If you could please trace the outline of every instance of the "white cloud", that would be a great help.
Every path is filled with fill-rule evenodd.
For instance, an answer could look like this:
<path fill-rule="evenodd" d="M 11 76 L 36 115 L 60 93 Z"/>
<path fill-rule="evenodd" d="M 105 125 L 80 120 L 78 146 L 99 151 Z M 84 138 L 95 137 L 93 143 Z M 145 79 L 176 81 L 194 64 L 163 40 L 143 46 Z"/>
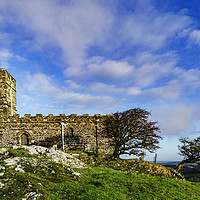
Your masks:
<path fill-rule="evenodd" d="M 183 70 L 183 73 L 179 74 L 178 76 L 182 82 L 183 83 L 184 83 L 186 87 L 188 87 L 190 91 L 194 91 L 192 90 L 196 89 L 200 87 L 200 70 L 198 69 L 191 69 L 189 70 Z"/>
<path fill-rule="evenodd" d="M 134 70 L 132 69 L 135 67 L 130 65 L 126 62 L 120 61 L 120 62 L 109 60 L 108 60 L 101 63 L 95 64 L 91 64 L 88 66 L 88 70 L 92 75 L 96 75 L 96 76 L 100 75 L 101 76 L 106 77 L 106 76 L 112 79 L 112 78 L 120 80 L 118 79 L 121 79 L 126 78 L 130 76 L 130 74 L 132 74 Z"/>
<path fill-rule="evenodd" d="M 77 67 L 79 68 L 73 67 L 67 68 L 65 71 L 65 75 L 71 77 L 83 79 L 90 79 L 101 82 L 106 80 L 119 83 L 128 82 L 129 86 L 133 87 L 133 86 L 129 84 L 134 84 L 134 87 L 144 87 L 148 87 L 153 85 L 158 80 L 164 77 L 168 76 L 174 72 L 177 59 L 176 56 L 172 53 L 163 54 L 159 55 L 153 54 L 149 52 L 145 52 L 141 53 L 137 53 L 134 57 L 130 58 L 126 58 L 122 60 L 105 60 L 99 56 L 98 58 L 94 57 L 87 61 L 85 67 Z"/>
<path fill-rule="evenodd" d="M 52 45 L 57 47 L 62 50 L 63 58 L 68 60 L 67 61 L 70 65 L 77 66 L 82 65 L 82 60 L 85 55 L 88 46 L 99 43 L 101 41 L 103 41 L 112 23 L 112 16 L 107 8 L 101 4 L 96 1 L 85 0 L 85 1 L 77 0 L 79 1 L 69 1 L 65 3 L 61 2 L 51 1 L 39 1 L 41 0 L 29 1 L 24 0 L 20 1 L 14 0 L 12 1 L 2 1 L 0 7 L 5 10 L 9 11 L 13 15 L 7 16 L 7 20 L 15 20 L 16 26 L 21 25 L 26 30 L 23 34 L 29 33 L 27 34 L 34 36 L 35 39 L 33 43 L 37 48 L 41 48 L 45 45 Z"/>
<path fill-rule="evenodd" d="M 65 80 L 65 85 L 66 83 L 67 87 L 73 90 L 79 90 L 83 89 L 83 87 L 77 83 L 71 80 L 67 80 L 66 82 Z"/>
<path fill-rule="evenodd" d="M 190 34 L 189 41 L 198 45 L 200 45 L 200 30 L 193 30 Z"/>
<path fill-rule="evenodd" d="M 34 95 L 45 96 L 42 98 L 49 98 L 54 99 L 55 102 L 59 102 L 64 105 L 68 103 L 72 106 L 76 106 L 77 105 L 85 107 L 90 106 L 90 108 L 96 107 L 96 108 L 100 107 L 104 108 L 113 107 L 120 103 L 121 99 L 116 100 L 110 96 L 104 96 L 106 95 L 100 96 L 98 95 L 94 96 L 87 93 L 80 93 L 72 91 L 70 88 L 62 86 L 61 87 L 57 86 L 51 77 L 47 77 L 46 75 L 42 74 L 36 74 L 33 76 L 29 75 L 27 79 L 24 83 L 24 87 Z"/>
<path fill-rule="evenodd" d="M 200 88 L 200 70 L 196 69 L 184 70 L 180 68 L 176 68 L 171 72 L 176 72 L 171 74 L 174 75 L 174 78 L 170 81 L 167 82 L 166 85 L 151 88 L 145 91 L 149 96 L 158 97 L 164 99 L 179 99 L 181 96 L 193 94 L 196 90 Z"/>
<path fill-rule="evenodd" d="M 144 53 L 140 53 L 135 56 L 135 64 L 137 67 L 134 72 L 133 77 L 132 75 L 135 84 L 139 86 L 146 87 L 152 86 L 153 85 L 163 77 L 167 77 L 173 73 L 177 61 L 176 54 L 171 53 L 161 54 L 154 54 L 147 52 L 142 52 Z"/>
<path fill-rule="evenodd" d="M 84 0 L 72 1 L 65 2 L 61 1 L 56 2 L 52 0 L 46 1 L 34 0 L 36 1 L 16 0 L 10 1 L 2 0 L 0 7 L 3 11 L 4 20 L 11 22 L 15 21 L 15 25 L 23 27 L 23 34 L 28 34 L 29 38 L 33 39 L 32 43 L 34 47 L 42 48 L 46 45 L 51 45 L 61 50 L 63 59 L 66 61 L 68 69 L 65 72 L 66 76 L 70 76 L 85 75 L 86 69 L 83 69 L 87 63 L 89 55 L 87 53 L 91 46 L 96 45 L 102 49 L 107 48 L 114 52 L 116 47 L 123 49 L 124 47 L 132 49 L 134 46 L 147 47 L 148 50 L 157 50 L 168 44 L 168 40 L 174 38 L 177 34 L 186 30 L 191 23 L 191 19 L 182 12 L 175 14 L 168 12 L 161 12 L 156 9 L 151 1 L 144 3 L 136 3 L 135 11 L 131 14 L 125 13 L 118 14 L 117 5 L 115 9 L 107 6 L 111 3 L 102 3 L 99 1 Z M 87 67 L 91 74 L 103 73 L 102 74 L 117 78 L 126 77 L 127 74 L 132 72 L 131 66 L 129 66 L 125 63 L 119 63 L 113 60 L 106 59 L 101 63 L 94 63 Z M 144 76 L 157 67 L 153 66 L 143 66 L 146 70 L 146 74 L 142 68 L 137 72 Z M 153 81 L 149 75 L 146 81 L 148 85 Z M 7 13 L 13 13 L 8 16 Z"/>
<path fill-rule="evenodd" d="M 126 80 L 130 78 L 134 71 L 134 67 L 135 66 L 131 65 L 125 61 L 105 60 L 98 58 L 100 59 L 96 60 L 91 59 L 91 61 L 87 61 L 87 66 L 83 67 L 75 68 L 74 67 L 68 68 L 65 70 L 65 75 L 71 77 L 77 77 L 83 79 L 93 79 L 101 81 L 101 80 L 106 79 L 112 81 L 118 81 L 118 82 Z"/>
<path fill-rule="evenodd" d="M 168 71 L 168 74 L 172 68 L 176 63 L 176 58 L 171 55 L 173 53 L 168 53 L 161 55 L 157 59 L 151 52 L 160 49 L 165 46 L 169 44 L 169 41 L 175 39 L 179 39 L 187 36 L 189 27 L 192 23 L 191 18 L 187 16 L 182 12 L 176 14 L 170 13 L 161 13 L 153 7 L 148 3 L 148 6 L 143 6 L 142 10 L 136 10 L 133 14 L 127 15 L 122 15 L 118 16 L 112 13 L 113 17 L 118 25 L 118 28 L 111 27 L 110 32 L 112 34 L 112 38 L 108 35 L 104 34 L 108 37 L 111 47 L 114 53 L 114 49 L 120 47 L 123 51 L 124 47 L 130 49 L 129 54 L 132 50 L 132 48 L 136 47 L 146 48 L 150 52 L 146 52 L 136 55 L 144 59 L 146 58 L 146 63 L 136 69 L 133 75 L 133 70 L 135 68 L 133 65 L 125 66 L 123 64 L 125 57 L 120 61 L 116 61 L 107 59 L 102 62 L 97 61 L 92 64 L 90 64 L 88 68 L 84 69 L 84 64 L 88 65 L 87 60 L 83 60 L 82 65 L 69 67 L 65 72 L 66 76 L 85 76 L 84 70 L 94 75 L 98 73 L 103 75 L 106 74 L 112 78 L 115 77 L 121 77 L 124 75 L 131 74 L 134 76 L 136 84 L 140 84 L 143 86 L 148 86 L 155 82 L 156 78 L 161 77 L 163 72 L 164 77 Z M 116 65 L 114 71 L 112 67 L 114 63 L 119 66 L 119 71 Z M 151 61 L 153 56 L 154 56 L 154 62 Z M 167 57 L 170 58 L 170 61 L 167 60 Z M 105 46 L 110 45 L 108 44 L 104 44 Z M 147 61 L 147 58 L 150 59 L 150 61 Z M 186 34 L 179 34 L 184 32 Z M 132 68 L 130 70 L 128 67 Z M 121 69 L 124 68 L 124 71 Z"/>
<path fill-rule="evenodd" d="M 193 69 L 185 70 L 179 67 L 176 67 L 177 55 L 172 52 L 164 54 L 154 54 L 147 52 L 139 53 L 134 57 L 132 58 L 127 58 L 127 61 L 119 61 L 103 60 L 103 58 L 93 58 L 88 64 L 88 68 L 83 68 L 81 72 L 76 74 L 78 78 L 86 80 L 92 80 L 92 84 L 88 88 L 88 90 L 111 95 L 129 95 L 138 96 L 138 95 L 151 98 L 157 98 L 174 100 L 179 98 L 187 94 L 190 94 L 200 87 L 200 71 L 197 69 Z"/>
<path fill-rule="evenodd" d="M 94 82 L 90 84 L 88 88 L 89 91 L 100 94 L 107 94 L 111 96 L 117 96 L 119 98 L 120 96 L 124 96 L 128 95 L 135 96 L 140 95 L 142 92 L 139 87 L 118 87 L 115 85 L 111 85 L 99 82 Z"/>
<path fill-rule="evenodd" d="M 3 67 L 8 68 L 10 65 L 10 61 L 12 60 L 16 60 L 22 62 L 26 60 L 22 57 L 18 55 L 15 55 L 7 49 L 1 49 L 0 52 L 0 61 L 1 67 Z"/>
<path fill-rule="evenodd" d="M 93 82 L 95 83 L 91 83 L 89 86 L 89 91 L 90 91 L 101 94 L 116 95 L 121 95 L 125 93 L 125 88 L 119 88 L 114 85 L 109 85 L 104 83 L 98 82 Z"/>
<path fill-rule="evenodd" d="M 159 106 L 155 106 L 153 110 L 153 114 L 154 118 L 157 118 L 161 129 L 164 135 L 177 136 L 181 136 L 186 135 L 184 136 L 194 135 L 196 130 L 195 129 L 194 123 L 193 123 L 196 116 L 198 106 L 190 105 L 180 103 L 172 104 L 161 103 Z"/>
<path fill-rule="evenodd" d="M 27 82 L 25 82 L 25 87 L 30 91 L 37 91 L 35 92 L 39 91 L 47 93 L 51 93 L 49 92 L 55 93 L 56 91 L 56 87 L 55 87 L 51 78 L 46 76 L 47 75 L 40 73 L 42 74 L 36 74 L 32 76 L 30 74 L 28 77 Z"/>
<path fill-rule="evenodd" d="M 13 56 L 13 54 L 6 49 L 2 49 L 1 51 L 0 49 L 0 59 L 3 60 L 8 60 L 12 58 Z"/>
<path fill-rule="evenodd" d="M 142 92 L 140 88 L 138 87 L 131 87 L 127 88 L 127 94 L 130 95 L 140 95 Z"/>
<path fill-rule="evenodd" d="M 33 46 L 34 50 L 44 50 L 49 46 L 61 52 L 63 58 L 65 62 L 64 73 L 68 79 L 63 87 L 56 86 L 56 84 L 51 83 L 52 79 L 42 74 L 38 74 L 30 76 L 28 90 L 38 92 L 38 88 L 44 93 L 57 100 L 66 100 L 76 104 L 80 103 L 97 105 L 103 102 L 107 103 L 116 101 L 112 95 L 128 95 L 132 96 L 143 95 L 165 99 L 177 99 L 189 91 L 197 89 L 200 85 L 199 80 L 200 76 L 198 70 L 181 70 L 177 65 L 178 56 L 176 52 L 171 52 L 163 51 L 163 47 L 168 46 L 172 40 L 177 40 L 190 34 L 190 39 L 194 39 L 198 44 L 200 31 L 196 30 L 190 33 L 193 21 L 183 12 L 176 13 L 162 12 L 155 8 L 152 1 L 139 2 L 133 12 L 124 12 L 122 8 L 120 15 L 118 12 L 116 4 L 111 8 L 104 2 L 88 0 L 66 1 L 68 2 L 51 0 L 47 1 L 35 0 L 36 1 L 17 0 L 9 1 L 5 0 L 1 0 L 0 9 L 1 13 L 0 17 L 1 29 L 3 29 L 9 22 L 12 28 L 21 27 L 16 29 L 15 39 L 26 39 L 19 45 L 23 45 L 28 41 L 29 47 Z M 3 50 L 0 54 L 2 60 L 8 61 L 14 58 L 20 60 L 24 59 L 7 50 Z M 97 45 L 100 55 L 97 55 L 89 48 Z M 96 97 L 88 92 L 99 93 Z M 106 50 L 102 56 L 100 51 Z M 56 60 L 53 55 L 51 60 Z M 158 54 L 158 50 L 163 53 Z"/>
<path fill-rule="evenodd" d="M 166 45 L 169 39 L 175 39 L 176 35 L 185 30 L 192 24 L 191 18 L 181 12 L 175 14 L 168 12 L 161 12 L 157 10 L 151 5 L 147 5 L 143 4 L 142 10 L 140 6 L 134 13 L 126 16 L 123 20 L 123 25 L 121 33 L 121 37 L 123 38 L 133 45 L 143 46 L 150 50 L 157 50 Z"/>
<path fill-rule="evenodd" d="M 161 98 L 164 99 L 178 99 L 182 93 L 182 88 L 179 82 L 180 81 L 175 80 L 170 82 L 165 86 L 161 87 L 152 88 L 147 91 L 148 95 L 155 97 Z"/>

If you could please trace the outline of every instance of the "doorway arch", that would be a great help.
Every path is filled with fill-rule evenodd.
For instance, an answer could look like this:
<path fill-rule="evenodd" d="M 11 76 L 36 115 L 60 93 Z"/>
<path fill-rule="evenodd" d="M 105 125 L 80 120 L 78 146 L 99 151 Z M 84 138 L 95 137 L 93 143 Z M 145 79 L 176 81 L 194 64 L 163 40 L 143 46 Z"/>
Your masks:
<path fill-rule="evenodd" d="M 28 132 L 24 131 L 23 131 L 19 133 L 18 136 L 19 144 L 22 145 L 27 145 L 28 147 L 30 139 L 30 134 Z"/>
<path fill-rule="evenodd" d="M 21 145 L 29 145 L 29 136 L 25 133 L 24 132 L 21 136 Z"/>

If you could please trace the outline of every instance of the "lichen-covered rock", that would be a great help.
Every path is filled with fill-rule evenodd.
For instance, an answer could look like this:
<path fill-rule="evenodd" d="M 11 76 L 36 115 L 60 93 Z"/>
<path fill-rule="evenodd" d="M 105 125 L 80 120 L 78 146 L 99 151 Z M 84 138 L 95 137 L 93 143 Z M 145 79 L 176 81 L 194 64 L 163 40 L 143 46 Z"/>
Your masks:
<path fill-rule="evenodd" d="M 76 180 L 83 175 L 79 172 L 77 172 L 75 168 L 87 168 L 88 166 L 82 161 L 70 154 L 53 148 L 49 149 L 44 147 L 36 146 L 14 146 L 11 148 L 0 148 L 1 163 L 0 168 L 0 194 L 7 199 L 6 197 L 10 191 L 10 187 L 15 188 L 16 191 L 25 191 L 22 196 L 24 200 L 31 199 L 38 199 L 42 198 L 40 192 L 38 192 L 38 188 L 43 188 L 43 184 L 47 181 L 57 182 L 61 182 L 64 180 Z M 32 183 L 29 180 L 29 175 L 31 178 Z"/>
<path fill-rule="evenodd" d="M 59 150 L 56 150 L 56 148 L 49 148 L 38 146 L 34 146 L 35 145 L 31 146 L 20 146 L 22 147 L 16 146 L 11 147 L 14 149 L 23 148 L 27 150 L 28 150 L 30 155 L 34 155 L 34 154 L 40 157 L 45 157 L 45 159 L 48 159 L 57 163 L 61 163 L 72 168 L 85 168 L 88 166 L 80 160 L 74 156 L 72 155 Z"/>
<path fill-rule="evenodd" d="M 42 195 L 35 192 L 31 192 L 27 194 L 26 193 L 26 198 L 21 199 L 24 200 L 30 200 L 28 199 L 35 200 L 37 199 Z"/>

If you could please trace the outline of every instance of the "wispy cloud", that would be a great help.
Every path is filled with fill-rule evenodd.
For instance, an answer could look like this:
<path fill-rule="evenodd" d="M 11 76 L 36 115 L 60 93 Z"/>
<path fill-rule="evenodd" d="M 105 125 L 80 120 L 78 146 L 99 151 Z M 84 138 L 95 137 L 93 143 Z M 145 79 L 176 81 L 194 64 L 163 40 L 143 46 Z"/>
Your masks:
<path fill-rule="evenodd" d="M 119 98 L 119 96 L 132 95 L 138 95 L 142 93 L 140 89 L 141 88 L 135 87 L 118 87 L 115 85 L 111 85 L 99 82 L 94 82 L 89 85 L 88 90 L 91 92 L 102 94 L 108 94 L 110 96 L 117 96 L 114 98 Z"/>
<path fill-rule="evenodd" d="M 21 62 L 25 61 L 25 58 L 22 57 L 18 55 L 15 55 L 7 49 L 0 49 L 0 61 L 1 67 L 8 68 L 10 66 L 10 62 L 13 60 L 19 61 Z"/>
<path fill-rule="evenodd" d="M 153 94 L 154 98 L 156 96 L 163 99 L 175 99 L 175 100 L 185 96 L 190 95 L 196 92 L 200 87 L 200 70 L 196 69 L 186 70 L 184 70 L 180 68 L 176 68 L 174 71 L 177 73 L 170 75 L 173 76 L 174 74 L 174 78 L 170 81 L 167 82 L 166 85 L 162 86 L 155 87 L 150 89 L 146 91 L 151 97 Z"/>
<path fill-rule="evenodd" d="M 24 34 L 32 35 L 34 48 L 41 48 L 46 45 L 52 45 L 61 48 L 63 59 L 67 60 L 67 63 L 73 66 L 78 66 L 82 65 L 82 60 L 89 45 L 96 44 L 103 41 L 110 26 L 111 26 L 113 17 L 105 7 L 97 1 L 92 1 L 88 0 L 84 1 L 68 1 L 67 3 L 61 4 L 61 2 L 51 1 L 43 1 L 37 0 L 28 2 L 24 0 L 20 1 L 13 0 L 15 1 L 1 1 L 0 9 L 8 10 L 8 13 L 13 13 L 10 16 L 6 15 L 6 11 L 4 17 L 11 21 L 15 20 L 15 25 L 13 23 L 12 26 L 23 26 L 26 31 Z"/>
<path fill-rule="evenodd" d="M 179 103 L 173 104 L 169 104 L 162 102 L 159 106 L 155 107 L 154 106 L 153 114 L 155 118 L 156 116 L 158 120 L 159 119 L 160 128 L 164 135 L 169 136 L 187 136 L 196 134 L 196 131 L 194 121 L 198 112 L 198 107 L 194 105 L 190 105 Z"/>
<path fill-rule="evenodd" d="M 133 45 L 137 45 L 145 47 L 150 50 L 157 50 L 166 45 L 168 41 L 174 39 L 178 33 L 182 32 L 187 29 L 187 27 L 191 25 L 191 18 L 181 12 L 176 14 L 167 12 L 161 12 L 157 10 L 152 6 L 146 7 L 144 3 L 142 7 L 140 7 L 133 13 L 127 16 L 124 25 L 124 31 L 122 32 L 122 36 Z"/>
<path fill-rule="evenodd" d="M 83 107 L 87 107 L 89 106 L 99 108 L 103 108 L 105 109 L 109 107 L 113 107 L 120 103 L 120 98 L 118 101 L 114 100 L 111 96 L 101 95 L 103 96 L 95 95 L 91 95 L 87 93 L 83 93 L 76 92 L 72 90 L 73 88 L 69 89 L 71 88 L 63 86 L 60 87 L 56 85 L 56 84 L 51 77 L 47 77 L 46 75 L 42 74 L 36 74 L 32 76 L 30 74 L 26 80 L 25 80 L 24 84 L 24 88 L 33 93 L 37 96 L 40 95 L 47 98 L 48 99 L 49 97 L 54 99 L 55 103 L 66 104 L 71 103 L 69 104 L 74 106 L 78 105 Z"/>
<path fill-rule="evenodd" d="M 0 52 L 0 59 L 3 60 L 8 60 L 12 58 L 13 58 L 13 54 L 6 49 L 2 49 Z"/>
<path fill-rule="evenodd" d="M 151 51 L 157 50 L 168 44 L 168 41 L 172 40 L 177 34 L 186 30 L 191 23 L 192 23 L 190 17 L 181 12 L 176 14 L 167 12 L 160 12 L 150 3 L 138 4 L 133 13 L 129 14 L 123 12 L 119 15 L 117 11 L 117 4 L 112 5 L 116 8 L 111 9 L 108 7 L 109 3 L 101 3 L 98 1 L 92 1 L 88 0 L 84 1 L 69 1 L 63 5 L 61 2 L 49 1 L 41 1 L 37 0 L 28 2 L 24 0 L 20 1 L 3 1 L 1 2 L 0 9 L 8 11 L 4 13 L 4 20 L 11 22 L 11 21 L 15 21 L 15 26 L 21 26 L 26 30 L 23 34 L 31 35 L 32 43 L 36 48 L 41 48 L 45 45 L 52 45 L 61 49 L 63 59 L 65 59 L 69 68 L 66 73 L 73 74 L 80 72 L 86 63 L 87 59 L 87 51 L 90 46 L 98 46 L 103 50 L 105 46 L 112 51 L 119 47 L 123 49 L 125 47 L 129 49 L 135 46 L 139 46 Z M 101 70 L 97 62 L 96 64 L 96 69 Z M 105 66 L 106 65 L 101 65 L 103 71 Z M 12 13 L 12 15 L 8 15 L 5 13 Z M 22 32 L 19 28 L 18 32 Z M 115 61 L 110 61 L 111 63 Z M 95 71 L 95 66 L 93 70 Z"/>
<path fill-rule="evenodd" d="M 200 30 L 193 30 L 190 34 L 189 38 L 189 42 L 193 43 L 197 45 L 200 45 Z"/>

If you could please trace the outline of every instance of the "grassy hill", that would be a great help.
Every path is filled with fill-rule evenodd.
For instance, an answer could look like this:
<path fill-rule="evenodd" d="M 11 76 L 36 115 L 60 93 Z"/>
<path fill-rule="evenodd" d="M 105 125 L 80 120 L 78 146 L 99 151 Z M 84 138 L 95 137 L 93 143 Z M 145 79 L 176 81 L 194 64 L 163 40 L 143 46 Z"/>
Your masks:
<path fill-rule="evenodd" d="M 98 199 L 118 199 L 122 200 L 129 199 L 193 199 L 200 199 L 200 184 L 181 180 L 178 180 L 176 176 L 173 175 L 174 178 L 169 178 L 169 174 L 161 173 L 162 172 L 152 174 L 153 170 L 152 163 L 129 160 L 130 161 L 118 160 L 114 160 L 107 156 L 103 155 L 90 155 L 79 152 L 69 152 L 65 154 L 62 152 L 48 149 L 40 151 L 36 151 L 30 152 L 30 150 L 21 148 L 20 149 L 0 148 L 0 155 L 1 159 L 0 164 L 0 199 L 16 200 L 23 199 L 44 199 L 48 200 L 71 199 L 89 199 L 93 200 Z M 159 168 L 159 165 L 156 165 L 154 170 Z M 81 163 L 84 159 L 86 164 Z M 168 172 L 168 167 L 164 169 Z M 77 159 L 81 157 L 82 161 Z M 151 174 L 148 170 L 151 168 Z M 75 164 L 77 168 L 74 168 Z"/>

